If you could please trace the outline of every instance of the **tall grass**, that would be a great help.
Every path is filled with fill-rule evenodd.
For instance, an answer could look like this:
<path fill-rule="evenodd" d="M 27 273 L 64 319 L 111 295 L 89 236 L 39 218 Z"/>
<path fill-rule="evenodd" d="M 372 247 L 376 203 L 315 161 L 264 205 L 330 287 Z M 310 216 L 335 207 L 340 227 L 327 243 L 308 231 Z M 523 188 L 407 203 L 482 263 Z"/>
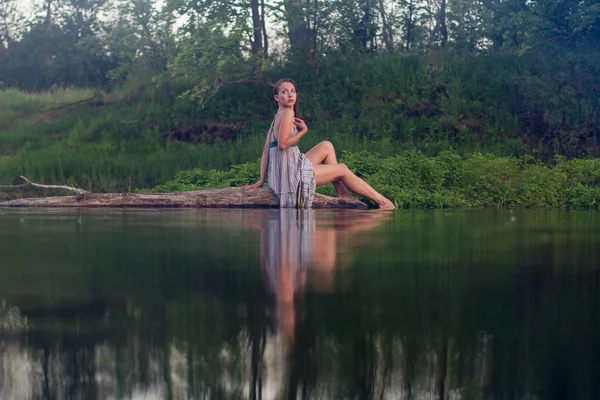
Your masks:
<path fill-rule="evenodd" d="M 96 94 L 96 90 L 92 89 L 76 88 L 62 88 L 56 90 L 41 92 L 25 92 L 14 89 L 8 89 L 0 91 L 0 120 L 8 119 L 17 116 L 23 116 L 52 109 L 58 107 L 92 98 Z"/>
<path fill-rule="evenodd" d="M 0 183 L 5 184 L 15 183 L 21 174 L 32 180 L 45 183 L 67 183 L 92 191 L 130 191 L 141 188 L 151 188 L 174 177 L 179 171 L 192 168 L 215 169 L 224 170 L 238 164 L 256 161 L 260 156 L 265 137 L 257 134 L 245 136 L 236 141 L 207 144 L 192 145 L 179 142 L 169 142 L 165 144 L 151 131 L 147 131 L 145 136 L 136 140 L 121 141 L 107 140 L 80 144 L 66 140 L 56 142 L 45 147 L 29 149 L 22 151 L 11 157 L 0 158 Z M 352 135 L 341 138 L 336 141 L 340 148 L 349 151 L 356 151 L 364 149 L 389 155 L 394 154 L 397 148 L 389 142 L 360 139 Z M 316 133 L 306 139 L 301 146 L 304 151 L 328 136 L 324 133 Z"/>

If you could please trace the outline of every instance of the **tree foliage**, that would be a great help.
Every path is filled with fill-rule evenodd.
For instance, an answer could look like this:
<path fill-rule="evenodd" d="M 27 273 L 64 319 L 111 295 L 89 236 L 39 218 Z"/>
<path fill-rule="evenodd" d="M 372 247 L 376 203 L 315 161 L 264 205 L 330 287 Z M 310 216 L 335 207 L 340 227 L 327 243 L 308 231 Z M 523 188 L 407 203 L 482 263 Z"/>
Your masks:
<path fill-rule="evenodd" d="M 138 75 L 160 76 L 168 79 L 186 76 L 196 88 L 195 93 L 211 93 L 223 83 L 246 80 L 266 83 L 265 72 L 271 64 L 286 60 L 317 75 L 322 58 L 337 54 L 431 51 L 443 49 L 470 53 L 511 52 L 520 53 L 540 49 L 592 48 L 600 39 L 600 4 L 592 1 L 558 0 L 541 1 L 509 0 L 319 0 L 310 1 L 288 0 L 275 1 L 255 0 L 172 0 L 161 3 L 144 0 L 40 0 L 33 15 L 24 20 L 13 0 L 1 0 L 0 5 L 0 78 L 3 86 L 30 89 L 43 89 L 55 86 L 108 86 L 124 83 Z"/>
<path fill-rule="evenodd" d="M 205 130 L 223 123 L 237 125 L 229 131 L 252 133 L 266 111 L 259 104 L 268 104 L 270 84 L 282 76 L 293 76 L 301 85 L 303 108 L 310 123 L 340 120 L 339 129 L 365 139 L 391 138 L 405 143 L 447 143 L 453 146 L 491 146 L 499 140 L 516 140 L 549 161 L 557 153 L 574 157 L 600 154 L 599 80 L 600 4 L 594 1 L 462 0 L 179 0 L 38 0 L 31 15 L 25 19 L 13 0 L 0 0 L 0 88 L 16 88 L 31 91 L 75 87 L 139 90 L 138 101 L 160 98 L 160 115 L 139 115 L 136 130 L 152 129 L 162 138 L 201 136 Z M 150 108 L 130 105 L 138 113 Z"/>

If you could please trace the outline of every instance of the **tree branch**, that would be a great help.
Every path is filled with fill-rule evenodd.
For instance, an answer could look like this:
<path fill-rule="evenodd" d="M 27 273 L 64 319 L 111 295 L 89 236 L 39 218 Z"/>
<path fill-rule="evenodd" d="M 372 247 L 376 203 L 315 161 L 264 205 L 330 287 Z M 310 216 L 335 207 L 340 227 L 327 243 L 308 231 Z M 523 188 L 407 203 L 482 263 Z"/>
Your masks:
<path fill-rule="evenodd" d="M 23 187 L 29 185 L 36 187 L 44 188 L 57 189 L 63 189 L 76 192 L 81 195 L 91 193 L 82 189 L 76 188 L 70 186 L 62 185 L 45 185 L 32 182 L 23 176 L 20 176 L 26 183 L 18 185 L 0 185 L 0 188 L 18 188 Z"/>

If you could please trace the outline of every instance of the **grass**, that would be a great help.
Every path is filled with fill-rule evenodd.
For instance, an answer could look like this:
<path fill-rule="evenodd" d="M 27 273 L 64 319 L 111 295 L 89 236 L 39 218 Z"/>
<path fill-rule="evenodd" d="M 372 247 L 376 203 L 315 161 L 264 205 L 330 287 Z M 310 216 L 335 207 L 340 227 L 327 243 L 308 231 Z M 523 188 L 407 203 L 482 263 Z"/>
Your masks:
<path fill-rule="evenodd" d="M 64 88 L 51 91 L 39 92 L 25 92 L 14 89 L 7 89 L 0 91 L 0 120 L 5 120 L 24 115 L 42 112 L 66 105 L 74 103 L 94 97 L 97 91 L 93 89 L 69 88 Z"/>
<path fill-rule="evenodd" d="M 140 188 L 151 188 L 175 177 L 178 172 L 196 167 L 207 169 L 227 170 L 234 165 L 254 161 L 259 157 L 264 141 L 264 137 L 251 135 L 232 142 L 223 142 L 210 145 L 206 144 L 193 145 L 180 142 L 170 142 L 164 145 L 153 131 L 147 131 L 143 137 L 135 141 L 121 141 L 105 140 L 89 143 L 79 143 L 75 140 L 71 141 L 58 141 L 43 147 L 33 148 L 0 158 L 0 184 L 13 184 L 21 174 L 36 182 L 71 184 L 88 190 L 101 192 L 120 191 L 128 192 Z M 350 136 L 336 143 L 343 143 L 340 147 L 355 151 L 365 148 L 375 152 L 383 152 L 390 155 L 398 148 L 387 142 L 369 142 Z M 306 150 L 327 136 L 316 134 L 301 145 Z"/>
<path fill-rule="evenodd" d="M 341 158 L 351 169 L 401 208 L 509 207 L 560 207 L 574 209 L 600 209 L 600 159 L 578 160 L 568 160 L 558 156 L 553 166 L 541 164 L 530 157 L 502 157 L 490 154 L 476 153 L 465 158 L 453 151 L 444 150 L 437 156 L 431 158 L 419 151 L 409 151 L 397 156 L 382 157 L 378 154 L 366 152 L 344 154 Z M 166 192 L 211 189 L 252 184 L 259 178 L 259 161 L 235 166 L 228 171 L 197 169 L 182 171 L 174 179 L 156 187 L 152 192 Z M 317 189 L 322 194 L 335 195 L 331 184 Z"/>

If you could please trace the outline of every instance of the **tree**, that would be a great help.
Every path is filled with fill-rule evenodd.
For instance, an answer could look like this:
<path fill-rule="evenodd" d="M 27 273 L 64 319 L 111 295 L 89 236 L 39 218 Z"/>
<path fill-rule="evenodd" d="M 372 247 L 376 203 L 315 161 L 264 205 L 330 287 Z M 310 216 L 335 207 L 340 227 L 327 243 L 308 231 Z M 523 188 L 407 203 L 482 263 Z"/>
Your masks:
<path fill-rule="evenodd" d="M 110 34 L 107 40 L 107 44 L 113 57 L 118 60 L 119 67 L 113 72 L 113 76 L 119 81 L 125 81 L 128 77 L 137 73 L 153 75 L 165 74 L 168 70 L 168 65 L 171 60 L 175 45 L 173 35 L 174 15 L 167 7 L 159 8 L 155 2 L 147 0 L 134 0 L 132 1 L 121 1 L 118 5 L 118 18 L 116 24 L 110 28 Z"/>
<path fill-rule="evenodd" d="M 524 33 L 527 28 L 523 18 L 529 7 L 526 0 L 484 0 L 483 3 L 490 17 L 483 28 L 486 33 L 485 36 L 492 42 L 492 47 L 495 51 L 508 50 L 518 50 L 524 39 Z"/>
<path fill-rule="evenodd" d="M 546 42 L 563 43 L 583 42 L 587 40 L 591 33 L 600 29 L 600 3 L 593 1 L 567 0 L 546 0 L 544 1 L 530 1 L 531 4 L 526 15 L 526 26 L 536 27 L 527 31 L 528 42 L 527 46 L 536 46 Z"/>
<path fill-rule="evenodd" d="M 63 23 L 63 29 L 72 33 L 75 37 L 80 38 L 93 36 L 102 31 L 103 27 L 99 19 L 99 14 L 105 5 L 107 0 L 64 0 L 59 3 L 59 10 Z"/>
<path fill-rule="evenodd" d="M 218 27 L 223 32 L 228 31 L 235 32 L 233 36 L 240 39 L 238 45 L 242 51 L 248 51 L 251 56 L 251 62 L 254 66 L 252 74 L 262 80 L 264 62 L 267 56 L 268 42 L 266 24 L 265 4 L 263 0 L 240 0 L 227 1 L 221 0 L 203 0 L 199 1 L 185 0 L 169 0 L 168 7 L 173 10 L 177 10 L 182 15 L 187 16 L 188 21 L 179 34 L 184 36 L 197 33 L 197 29 L 205 26 Z"/>
<path fill-rule="evenodd" d="M 0 56 L 6 52 L 6 48 L 9 47 L 15 36 L 18 32 L 18 27 L 22 21 L 22 17 L 17 9 L 15 0 L 0 0 Z"/>
<path fill-rule="evenodd" d="M 381 20 L 381 24 L 382 38 L 386 48 L 388 51 L 392 51 L 394 47 L 394 41 L 393 28 L 390 23 L 388 14 L 385 8 L 383 0 L 378 0 L 377 5 Z"/>
<path fill-rule="evenodd" d="M 486 39 L 486 30 L 492 21 L 489 14 L 490 10 L 486 7 L 483 0 L 449 0 L 448 23 L 451 34 L 450 40 L 453 47 L 457 49 L 472 52 L 487 46 Z"/>
<path fill-rule="evenodd" d="M 427 13 L 428 8 L 421 2 L 417 0 L 400 0 L 398 5 L 401 12 L 399 16 L 399 25 L 398 30 L 402 31 L 402 38 L 405 50 L 412 50 L 420 47 L 424 47 L 424 43 L 426 32 L 426 28 L 423 23 L 427 21 L 428 14 Z"/>
<path fill-rule="evenodd" d="M 59 4 L 51 0 L 46 0 L 37 6 L 37 14 L 34 19 L 22 24 L 24 29 L 20 32 L 18 40 L 11 39 L 8 48 L 4 47 L 4 56 L 0 61 L 0 78 L 5 86 L 13 86 L 29 89 L 44 89 L 54 86 L 105 86 L 107 82 L 107 72 L 114 67 L 106 51 L 102 37 L 103 29 L 98 16 L 106 0 L 69 0 Z"/>
<path fill-rule="evenodd" d="M 430 32 L 428 43 L 428 48 L 433 49 L 436 42 L 439 42 L 441 48 L 445 49 L 448 39 L 448 34 L 446 17 L 447 5 L 447 0 L 439 0 L 434 4 L 428 4 L 429 13 L 432 18 L 433 26 Z"/>
<path fill-rule="evenodd" d="M 344 49 L 357 50 L 363 52 L 367 50 L 375 50 L 377 46 L 377 33 L 379 29 L 377 16 L 382 14 L 378 3 L 374 0 L 338 0 L 335 4 L 337 17 L 331 21 L 337 28 L 335 32 L 336 41 L 336 45 Z M 391 29 L 387 29 L 386 35 L 391 34 Z M 387 41 L 393 40 L 390 36 L 386 36 Z"/>

